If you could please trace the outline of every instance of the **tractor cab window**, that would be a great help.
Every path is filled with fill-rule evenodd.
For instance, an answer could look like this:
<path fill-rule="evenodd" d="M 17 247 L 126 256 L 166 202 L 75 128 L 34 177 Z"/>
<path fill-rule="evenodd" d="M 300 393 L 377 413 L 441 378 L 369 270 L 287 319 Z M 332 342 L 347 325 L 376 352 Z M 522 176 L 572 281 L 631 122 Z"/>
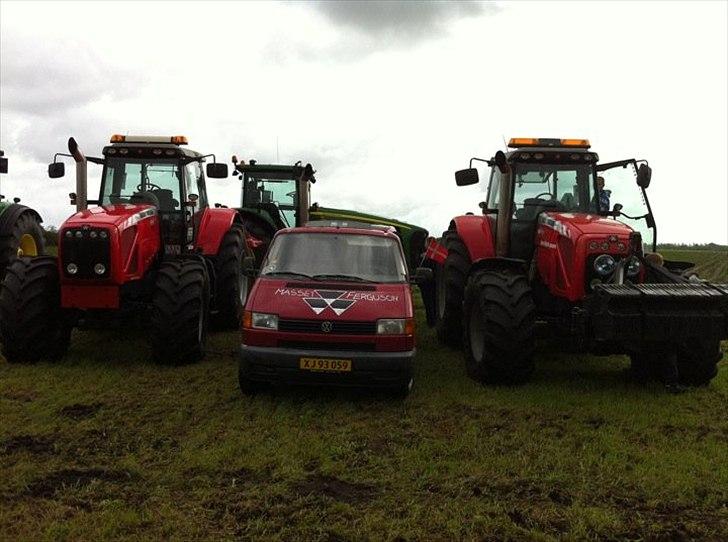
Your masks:
<path fill-rule="evenodd" d="M 102 181 L 101 200 L 101 205 L 132 204 L 148 203 L 157 207 L 160 212 L 180 211 L 181 207 L 181 172 L 177 161 L 151 160 L 138 160 L 118 158 L 109 158 L 106 163 Z"/>
<path fill-rule="evenodd" d="M 242 207 L 257 208 L 267 213 L 272 220 L 279 228 L 296 226 L 297 191 L 296 186 L 296 180 L 290 178 L 290 174 L 279 174 L 272 172 L 257 174 L 253 173 L 246 173 L 244 179 Z"/>
<path fill-rule="evenodd" d="M 588 212 L 592 199 L 592 189 L 594 181 L 592 166 L 588 165 L 525 163 L 518 163 L 513 165 L 514 183 L 514 218 L 525 220 L 534 220 L 539 212 L 547 209 L 564 212 Z"/>
<path fill-rule="evenodd" d="M 596 191 L 598 195 L 594 200 L 591 211 L 596 212 L 596 206 L 598 201 L 600 214 L 606 214 L 614 209 L 616 205 L 621 207 L 619 215 L 609 217 L 624 223 L 641 234 L 644 243 L 652 244 L 654 239 L 654 230 L 649 227 L 647 217 L 649 211 L 643 190 L 636 184 L 637 172 L 634 161 L 613 167 L 605 163 L 606 169 L 601 170 L 603 166 L 597 166 Z"/>
<path fill-rule="evenodd" d="M 185 165 L 185 176 L 187 196 L 191 194 L 196 194 L 198 198 L 195 208 L 201 209 L 207 206 L 205 180 L 203 175 L 201 166 L 198 161 L 192 161 Z"/>

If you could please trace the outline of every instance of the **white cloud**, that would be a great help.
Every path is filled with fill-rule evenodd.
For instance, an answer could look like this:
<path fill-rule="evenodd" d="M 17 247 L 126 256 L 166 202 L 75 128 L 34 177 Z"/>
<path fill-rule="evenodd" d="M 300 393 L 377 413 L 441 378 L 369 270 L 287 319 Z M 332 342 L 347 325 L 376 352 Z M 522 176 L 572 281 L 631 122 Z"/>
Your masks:
<path fill-rule="evenodd" d="M 408 29 L 399 18 L 335 13 L 341 6 L 279 3 L 183 3 L 171 10 L 169 3 L 1 3 L 0 8 L 0 145 L 10 159 L 10 175 L 2 177 L 3 194 L 20 196 L 53 223 L 59 223 L 72 209 L 59 205 L 71 184 L 45 178 L 45 165 L 73 134 L 88 154 L 97 154 L 113 132 L 186 134 L 196 150 L 274 162 L 277 139 L 281 162 L 310 161 L 319 171 L 313 199 L 323 204 L 385 214 L 417 223 L 439 234 L 455 214 L 477 210 L 483 187 L 456 188 L 452 174 L 474 156 L 490 157 L 506 136 L 588 137 L 604 161 L 633 156 L 650 160 L 654 173 L 650 194 L 663 241 L 728 241 L 726 149 L 728 145 L 726 3 L 505 3 L 498 10 L 428 15 Z M 238 202 L 239 184 L 232 180 L 210 182 L 211 201 Z M 21 62 L 14 56 L 28 48 Z"/>

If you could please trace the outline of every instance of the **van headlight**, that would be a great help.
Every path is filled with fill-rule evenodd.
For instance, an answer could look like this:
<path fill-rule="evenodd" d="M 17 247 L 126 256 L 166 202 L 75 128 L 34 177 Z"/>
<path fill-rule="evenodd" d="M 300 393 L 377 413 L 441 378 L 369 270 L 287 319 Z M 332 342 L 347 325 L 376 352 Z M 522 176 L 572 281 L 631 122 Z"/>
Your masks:
<path fill-rule="evenodd" d="M 409 318 L 407 319 L 381 319 L 377 320 L 377 335 L 412 335 L 414 331 L 414 320 Z"/>
<path fill-rule="evenodd" d="M 635 255 L 629 259 L 626 269 L 626 274 L 629 276 L 635 276 L 639 274 L 641 270 L 641 263 L 639 259 Z"/>
<path fill-rule="evenodd" d="M 260 313 L 252 312 L 252 328 L 257 329 L 278 330 L 278 316 L 273 314 Z"/>
<path fill-rule="evenodd" d="M 610 255 L 606 254 L 602 254 L 594 260 L 594 269 L 598 274 L 602 276 L 606 276 L 614 272 L 616 266 L 616 262 L 614 258 Z"/>

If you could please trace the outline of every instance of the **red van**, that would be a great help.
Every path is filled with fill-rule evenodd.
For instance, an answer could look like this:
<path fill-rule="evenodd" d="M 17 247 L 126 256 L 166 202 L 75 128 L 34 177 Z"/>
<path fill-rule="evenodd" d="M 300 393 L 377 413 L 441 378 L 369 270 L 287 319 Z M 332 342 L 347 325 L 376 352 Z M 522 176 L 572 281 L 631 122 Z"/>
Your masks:
<path fill-rule="evenodd" d="M 414 320 L 411 293 L 402 246 L 393 228 L 361 225 L 351 226 L 312 225 L 281 230 L 275 235 L 245 307 L 240 355 L 239 382 L 243 393 L 253 393 L 266 384 L 308 384 L 383 388 L 405 396 L 412 387 L 412 366 L 415 353 Z"/>

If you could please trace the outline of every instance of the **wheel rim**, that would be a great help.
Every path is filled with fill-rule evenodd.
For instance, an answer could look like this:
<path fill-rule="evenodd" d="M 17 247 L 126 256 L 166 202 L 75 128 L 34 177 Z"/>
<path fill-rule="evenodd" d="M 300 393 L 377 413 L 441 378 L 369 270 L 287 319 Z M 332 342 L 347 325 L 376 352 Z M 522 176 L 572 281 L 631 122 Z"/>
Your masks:
<path fill-rule="evenodd" d="M 248 292 L 248 278 L 245 274 L 241 274 L 239 284 L 239 298 L 241 306 L 244 306 L 247 300 Z"/>
<path fill-rule="evenodd" d="M 17 251 L 17 257 L 28 256 L 33 257 L 38 256 L 37 244 L 33 236 L 29 234 L 23 234 L 20 239 L 19 245 Z"/>
<path fill-rule="evenodd" d="M 483 360 L 484 352 L 484 331 L 482 323 L 482 314 L 477 301 L 473 306 L 469 316 L 468 329 L 469 349 L 470 347 L 471 354 L 476 363 L 481 364 Z"/>

